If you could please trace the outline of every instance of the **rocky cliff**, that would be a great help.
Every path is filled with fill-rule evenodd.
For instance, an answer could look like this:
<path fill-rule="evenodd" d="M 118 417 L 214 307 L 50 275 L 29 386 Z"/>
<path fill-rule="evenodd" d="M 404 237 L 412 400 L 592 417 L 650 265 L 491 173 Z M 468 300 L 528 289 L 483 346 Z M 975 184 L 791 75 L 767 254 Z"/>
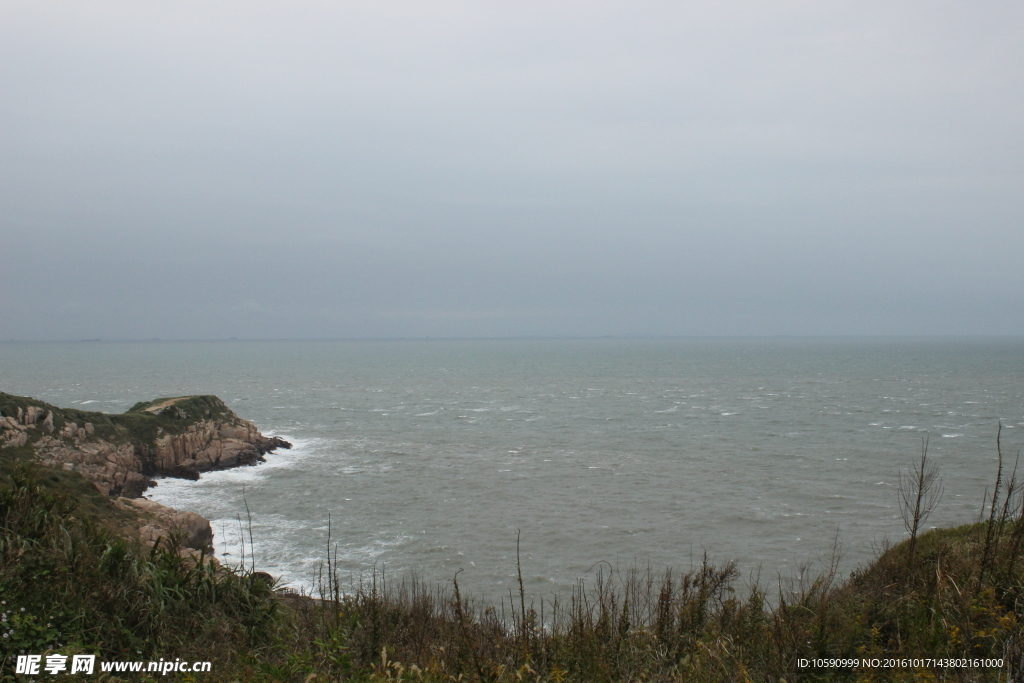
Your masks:
<path fill-rule="evenodd" d="M 105 494 L 137 498 L 153 483 L 150 477 L 160 475 L 197 479 L 201 472 L 263 462 L 265 455 L 277 448 L 289 448 L 290 444 L 278 437 L 264 437 L 252 423 L 238 417 L 216 396 L 191 396 L 161 399 L 137 404 L 125 413 L 118 415 L 59 408 L 34 399 L 0 393 L 0 448 L 29 448 L 35 459 L 45 464 L 79 472 Z"/>

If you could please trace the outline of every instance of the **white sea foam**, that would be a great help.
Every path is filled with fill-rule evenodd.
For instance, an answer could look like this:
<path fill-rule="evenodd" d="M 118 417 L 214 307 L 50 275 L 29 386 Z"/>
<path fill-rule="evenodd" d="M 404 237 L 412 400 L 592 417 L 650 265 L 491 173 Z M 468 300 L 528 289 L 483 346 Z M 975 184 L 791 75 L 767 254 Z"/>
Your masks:
<path fill-rule="evenodd" d="M 315 452 L 317 446 L 322 444 L 327 440 L 312 438 L 299 438 L 276 434 L 268 431 L 266 436 L 279 436 L 292 443 L 292 449 L 278 449 L 265 456 L 266 461 L 259 464 L 201 473 L 199 481 L 169 477 L 159 477 L 155 479 L 157 486 L 147 490 L 146 497 L 165 505 L 196 511 L 179 503 L 183 500 L 198 501 L 209 495 L 212 490 L 252 484 L 264 479 L 271 470 L 293 468 Z"/>
<path fill-rule="evenodd" d="M 338 559 L 345 562 L 354 562 L 360 565 L 377 561 L 384 552 L 402 545 L 411 540 L 411 536 L 403 534 L 395 537 L 382 537 L 365 544 L 351 544 L 347 546 L 339 546 Z"/>

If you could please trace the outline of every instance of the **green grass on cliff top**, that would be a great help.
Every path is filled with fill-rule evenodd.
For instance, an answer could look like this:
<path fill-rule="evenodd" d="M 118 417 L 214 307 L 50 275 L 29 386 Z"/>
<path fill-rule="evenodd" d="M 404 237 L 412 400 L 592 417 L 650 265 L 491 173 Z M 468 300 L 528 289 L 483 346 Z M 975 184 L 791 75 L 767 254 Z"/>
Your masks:
<path fill-rule="evenodd" d="M 239 419 L 217 396 L 204 395 L 175 398 L 160 398 L 150 401 L 138 403 L 123 414 L 111 414 L 67 408 L 60 408 L 33 398 L 17 396 L 0 392 L 0 415 L 16 417 L 19 407 L 23 411 L 31 405 L 52 412 L 55 431 L 59 431 L 70 421 L 81 427 L 86 423 L 91 423 L 96 431 L 87 440 L 102 440 L 112 443 L 130 442 L 143 448 L 149 448 L 161 433 L 174 434 L 182 433 L 197 422 L 208 419 L 231 422 Z M 44 433 L 37 429 L 29 431 L 30 439 L 35 440 Z M 164 408 L 156 410 L 151 409 L 162 404 L 169 404 Z"/>

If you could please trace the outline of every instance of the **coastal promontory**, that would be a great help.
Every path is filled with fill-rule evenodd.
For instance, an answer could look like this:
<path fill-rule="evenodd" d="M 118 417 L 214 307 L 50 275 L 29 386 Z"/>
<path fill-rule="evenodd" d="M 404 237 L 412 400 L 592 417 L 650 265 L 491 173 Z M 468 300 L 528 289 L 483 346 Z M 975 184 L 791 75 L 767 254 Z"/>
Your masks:
<path fill-rule="evenodd" d="M 57 407 L 36 399 L 0 393 L 0 448 L 30 448 L 32 458 L 45 465 L 76 471 L 90 481 L 104 494 L 138 499 L 153 482 L 151 477 L 162 476 L 197 479 L 202 472 L 256 464 L 264 460 L 265 455 L 277 448 L 291 448 L 289 443 L 277 437 L 264 437 L 252 422 L 240 418 L 215 396 L 205 395 L 164 398 L 138 403 L 120 415 Z"/>

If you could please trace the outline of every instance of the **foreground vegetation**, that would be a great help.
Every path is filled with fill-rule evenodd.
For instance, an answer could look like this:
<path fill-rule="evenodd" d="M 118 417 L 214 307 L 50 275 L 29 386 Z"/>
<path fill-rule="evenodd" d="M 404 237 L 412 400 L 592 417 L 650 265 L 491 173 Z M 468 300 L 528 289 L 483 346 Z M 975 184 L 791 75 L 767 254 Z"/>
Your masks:
<path fill-rule="evenodd" d="M 181 680 L 311 681 L 847 681 L 901 680 L 1020 681 L 1024 664 L 1024 524 L 1020 486 L 1014 473 L 999 476 L 982 523 L 918 533 L 936 496 L 924 455 L 902 489 L 911 539 L 885 550 L 873 563 L 846 578 L 837 576 L 835 558 L 821 570 L 771 587 L 740 585 L 735 566 L 705 564 L 687 573 L 636 571 L 602 574 L 592 586 L 581 585 L 560 604 L 529 604 L 520 587 L 505 621 L 494 607 L 479 605 L 460 593 L 457 578 L 439 587 L 410 578 L 389 584 L 382 575 L 345 591 L 331 560 L 324 564 L 317 595 L 306 597 L 277 591 L 266 574 L 182 558 L 173 547 L 146 548 L 122 537 L 126 512 L 74 473 L 31 466 L 27 449 L 0 449 L 0 636 L 0 680 L 20 680 L 12 664 L 17 653 L 99 654 L 101 659 L 144 660 L 183 658 L 212 661 L 212 674 L 179 674 Z M 942 667 L 923 662 L 902 667 L 812 668 L 801 659 L 1000 658 L 1002 667 Z M 118 680 L 98 673 L 95 680 Z"/>

